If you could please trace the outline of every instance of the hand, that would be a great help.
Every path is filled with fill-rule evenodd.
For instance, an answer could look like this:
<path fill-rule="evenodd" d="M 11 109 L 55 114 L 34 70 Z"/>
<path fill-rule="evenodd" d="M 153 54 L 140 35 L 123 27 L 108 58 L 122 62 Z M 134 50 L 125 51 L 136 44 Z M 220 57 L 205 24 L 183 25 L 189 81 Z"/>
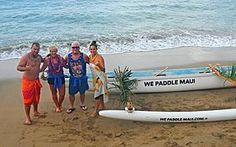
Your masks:
<path fill-rule="evenodd" d="M 96 66 L 100 66 L 98 65 L 101 63 L 97 62 L 95 64 Z"/>
<path fill-rule="evenodd" d="M 101 71 L 99 67 L 100 66 L 95 66 L 95 69 L 99 71 Z"/>
<path fill-rule="evenodd" d="M 33 68 L 29 65 L 26 65 L 25 70 L 25 71 L 29 71 Z"/>
<path fill-rule="evenodd" d="M 96 65 L 91 63 L 90 64 L 89 63 L 90 67 L 95 68 Z"/>

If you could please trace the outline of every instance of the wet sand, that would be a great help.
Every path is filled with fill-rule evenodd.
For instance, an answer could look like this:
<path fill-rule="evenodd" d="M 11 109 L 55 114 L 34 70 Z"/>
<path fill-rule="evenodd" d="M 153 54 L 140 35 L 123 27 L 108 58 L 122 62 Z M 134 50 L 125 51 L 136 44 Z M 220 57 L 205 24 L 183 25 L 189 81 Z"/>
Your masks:
<path fill-rule="evenodd" d="M 21 92 L 21 84 L 20 73 L 14 72 L 16 67 L 16 61 L 5 62 L 0 62 L 0 67 L 4 66 L 5 72 L 1 72 L 0 77 L 0 91 L 1 95 L 0 112 L 0 147 L 39 147 L 46 146 L 55 147 L 53 146 L 61 147 L 96 146 L 101 147 L 134 146 L 156 146 L 173 147 L 184 146 L 195 147 L 204 146 L 221 147 L 223 146 L 232 147 L 236 145 L 236 120 L 230 121 L 199 123 L 162 123 L 138 122 L 105 118 L 101 117 L 95 118 L 90 118 L 89 115 L 94 109 L 94 101 L 92 92 L 86 92 L 86 103 L 89 109 L 85 112 L 79 108 L 78 95 L 76 97 L 76 109 L 71 115 L 65 112 L 68 105 L 68 96 L 67 92 L 63 106 L 63 113 L 56 113 L 47 83 L 42 81 L 43 86 L 39 108 L 41 112 L 46 112 L 46 118 L 33 118 L 33 124 L 30 126 L 23 125 L 24 119 L 24 115 Z M 232 108 L 236 108 L 236 88 L 229 88 L 225 89 L 221 89 L 181 92 L 142 94 L 134 94 L 133 101 L 137 110 L 170 111 L 182 111 L 205 110 Z M 110 94 L 110 100 L 106 105 L 106 109 L 120 109 L 118 94 Z M 227 63 L 227 61 L 218 60 L 217 62 Z M 230 63 L 235 61 L 230 59 Z M 208 61 L 203 64 L 208 64 Z M 110 63 L 114 65 L 115 63 Z"/>

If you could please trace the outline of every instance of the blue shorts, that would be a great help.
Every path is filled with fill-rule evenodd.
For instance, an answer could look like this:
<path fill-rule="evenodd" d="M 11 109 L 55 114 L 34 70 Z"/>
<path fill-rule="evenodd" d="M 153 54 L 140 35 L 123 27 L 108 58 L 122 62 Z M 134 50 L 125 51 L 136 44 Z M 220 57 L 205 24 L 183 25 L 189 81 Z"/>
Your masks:
<path fill-rule="evenodd" d="M 47 79 L 48 83 L 48 84 L 53 85 L 54 85 L 55 78 L 51 77 Z M 62 82 L 62 84 L 65 84 L 65 77 L 63 76 L 64 77 L 60 77 L 60 78 Z"/>
<path fill-rule="evenodd" d="M 82 78 L 78 78 L 71 76 L 70 75 L 69 84 L 69 95 L 74 95 L 78 93 L 78 91 L 81 95 L 84 94 L 85 94 L 86 90 L 90 89 L 89 88 L 88 81 L 88 77 L 86 76 L 80 77 Z"/>
<path fill-rule="evenodd" d="M 53 85 L 55 89 L 57 88 L 61 88 L 64 83 L 65 85 L 65 79 L 64 75 L 62 76 L 58 76 L 50 77 L 49 76 L 47 80 L 49 85 Z"/>

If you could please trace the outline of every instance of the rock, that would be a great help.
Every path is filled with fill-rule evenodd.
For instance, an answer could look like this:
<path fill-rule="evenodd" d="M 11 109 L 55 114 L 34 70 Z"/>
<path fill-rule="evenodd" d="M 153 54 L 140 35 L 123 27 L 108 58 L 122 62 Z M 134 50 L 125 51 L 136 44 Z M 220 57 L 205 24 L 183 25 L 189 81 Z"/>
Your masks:
<path fill-rule="evenodd" d="M 122 133 L 117 133 L 116 132 L 115 137 L 119 137 L 122 136 Z"/>

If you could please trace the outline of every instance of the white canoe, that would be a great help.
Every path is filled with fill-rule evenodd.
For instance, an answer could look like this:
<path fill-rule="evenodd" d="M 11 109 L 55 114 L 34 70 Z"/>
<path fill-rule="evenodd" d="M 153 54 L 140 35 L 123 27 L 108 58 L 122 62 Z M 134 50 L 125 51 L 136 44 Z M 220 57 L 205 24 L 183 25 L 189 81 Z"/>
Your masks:
<path fill-rule="evenodd" d="M 196 90 L 209 89 L 222 88 L 229 87 L 233 87 L 234 85 L 229 82 L 224 80 L 213 73 L 209 68 L 210 67 L 202 67 L 198 68 L 192 68 L 174 69 L 170 69 L 163 71 L 160 75 L 156 76 L 157 73 L 160 73 L 160 71 L 156 70 L 133 71 L 132 78 L 136 78 L 138 81 L 137 87 L 132 91 L 135 93 L 145 93 L 162 92 L 181 91 Z M 109 72 L 108 74 L 107 72 L 109 87 L 110 91 L 118 91 L 111 85 L 114 81 L 114 74 L 113 72 Z M 225 66 L 224 68 L 230 68 Z M 92 87 L 92 84 L 89 86 Z M 90 82 L 91 83 L 91 79 Z"/>
<path fill-rule="evenodd" d="M 137 87 L 131 92 L 138 93 L 147 93 L 164 92 L 183 91 L 196 90 L 213 89 L 220 88 L 233 87 L 235 86 L 231 83 L 223 79 L 218 76 L 207 67 L 200 67 L 198 68 L 190 68 L 172 69 L 168 69 L 162 72 L 161 70 L 146 70 L 132 71 L 133 73 L 131 78 L 136 78 L 138 81 Z M 108 81 L 108 87 L 110 92 L 115 92 L 119 91 L 111 84 L 114 83 L 114 72 L 109 72 L 107 73 Z M 91 75 L 91 73 L 88 73 L 90 90 L 93 90 L 92 80 Z M 229 66 L 225 66 L 222 68 L 232 68 Z M 158 73 L 162 73 L 157 76 Z"/>
<path fill-rule="evenodd" d="M 218 110 L 200 111 L 180 112 L 168 112 L 148 111 L 134 111 L 131 113 L 126 112 L 128 111 L 122 110 L 103 110 L 99 112 L 99 115 L 110 118 L 127 120 L 136 121 L 156 122 L 165 122 L 169 123 L 186 122 L 204 122 L 217 121 L 232 120 L 236 119 L 236 109 L 221 109 L 223 110 Z"/>

